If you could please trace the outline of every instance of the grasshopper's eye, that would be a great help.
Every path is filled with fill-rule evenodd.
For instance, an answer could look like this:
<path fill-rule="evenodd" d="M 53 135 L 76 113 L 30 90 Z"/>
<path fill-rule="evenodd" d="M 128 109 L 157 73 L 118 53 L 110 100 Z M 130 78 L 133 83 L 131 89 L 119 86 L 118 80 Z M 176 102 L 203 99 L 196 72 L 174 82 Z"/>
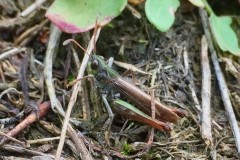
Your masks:
<path fill-rule="evenodd" d="M 97 60 L 93 60 L 91 64 L 91 69 L 93 70 L 97 70 L 99 65 Z"/>

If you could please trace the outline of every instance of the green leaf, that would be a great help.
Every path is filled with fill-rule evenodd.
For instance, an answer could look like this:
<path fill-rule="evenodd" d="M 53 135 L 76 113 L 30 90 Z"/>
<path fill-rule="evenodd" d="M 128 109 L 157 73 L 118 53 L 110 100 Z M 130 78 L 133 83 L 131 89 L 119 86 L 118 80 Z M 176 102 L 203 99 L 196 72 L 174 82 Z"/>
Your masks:
<path fill-rule="evenodd" d="M 96 23 L 96 21 L 98 25 L 102 26 L 108 23 L 114 18 L 120 14 L 126 5 L 127 4 L 127 0 L 55 0 L 54 2 L 48 10 L 46 14 L 47 17 L 57 26 L 63 31 L 64 31 L 68 33 L 75 33 L 84 32 L 89 30 L 95 27 Z"/>
<path fill-rule="evenodd" d="M 213 14 L 212 13 L 209 19 L 211 28 L 211 29 L 216 40 L 218 44 L 222 51 L 228 51 L 233 54 L 237 56 L 240 56 L 240 49 L 238 45 L 238 41 L 237 36 L 231 26 L 230 27 L 232 20 L 229 16 L 219 17 Z"/>
<path fill-rule="evenodd" d="M 203 8 L 205 6 L 202 0 L 189 0 L 189 2 L 190 2 L 194 5 L 198 7 Z"/>
<path fill-rule="evenodd" d="M 159 30 L 163 32 L 167 31 L 172 25 L 173 24 L 175 19 L 175 15 L 174 14 L 177 9 L 179 6 L 180 5 L 179 0 L 147 0 L 145 5 L 145 9 L 146 15 L 149 21 Z"/>

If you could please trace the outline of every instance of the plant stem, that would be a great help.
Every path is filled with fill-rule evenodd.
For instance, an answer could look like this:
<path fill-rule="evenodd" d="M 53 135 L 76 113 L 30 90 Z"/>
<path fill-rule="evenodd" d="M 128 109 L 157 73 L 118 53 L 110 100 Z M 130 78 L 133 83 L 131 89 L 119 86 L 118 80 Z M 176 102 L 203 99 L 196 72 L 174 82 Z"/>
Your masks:
<path fill-rule="evenodd" d="M 215 15 L 214 11 L 212 9 L 208 3 L 207 0 L 202 0 L 203 4 L 204 3 L 206 11 L 211 15 Z"/>

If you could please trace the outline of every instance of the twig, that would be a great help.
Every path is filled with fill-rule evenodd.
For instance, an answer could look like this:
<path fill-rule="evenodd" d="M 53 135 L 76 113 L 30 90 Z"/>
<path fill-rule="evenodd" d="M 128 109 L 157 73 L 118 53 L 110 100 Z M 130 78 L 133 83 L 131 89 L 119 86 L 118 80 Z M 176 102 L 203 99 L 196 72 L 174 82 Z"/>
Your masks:
<path fill-rule="evenodd" d="M 154 98 L 155 94 L 154 96 L 154 90 L 152 90 L 151 93 L 151 115 L 154 120 L 155 118 L 155 116 L 156 112 L 155 114 L 156 111 Z M 152 127 L 150 131 L 149 139 L 147 143 L 147 145 L 152 145 L 154 138 L 154 128 Z"/>
<path fill-rule="evenodd" d="M 29 28 L 24 32 L 20 35 L 18 36 L 14 42 L 15 45 L 18 46 L 26 46 L 32 39 L 32 38 L 36 36 L 43 27 L 44 26 L 50 21 L 47 19 L 46 19 L 41 22 L 41 23 L 34 26 L 30 28 Z"/>
<path fill-rule="evenodd" d="M 2 132 L 0 132 L 0 135 L 5 137 L 10 140 L 19 144 L 25 147 L 26 147 L 24 143 L 25 142 L 22 142 L 10 136 L 9 135 Z"/>
<path fill-rule="evenodd" d="M 188 74 L 189 68 L 188 57 L 188 53 L 186 47 L 187 46 L 184 46 L 183 51 L 183 58 L 185 70 L 184 76 L 187 76 Z"/>
<path fill-rule="evenodd" d="M 89 102 L 89 98 L 88 94 L 89 96 L 88 89 L 89 89 L 85 80 L 84 82 L 83 80 L 82 85 L 82 89 L 80 93 L 81 95 L 80 94 L 81 98 L 82 96 L 81 101 L 83 116 L 83 120 L 85 120 L 90 121 L 91 117 L 91 108 L 89 103 L 90 101 Z"/>
<path fill-rule="evenodd" d="M 49 154 L 47 154 L 40 152 L 32 150 L 17 146 L 8 145 L 4 145 L 2 148 L 12 153 L 17 152 L 15 153 L 24 154 L 22 153 L 28 154 L 29 157 L 29 153 L 31 155 L 37 155 L 45 157 L 47 159 L 48 157 L 53 158 L 54 158 L 54 156 Z"/>
<path fill-rule="evenodd" d="M 26 48 L 14 48 L 12 49 L 7 51 L 0 54 L 0 61 L 5 59 L 9 57 L 19 53 L 22 52 L 26 52 Z"/>
<path fill-rule="evenodd" d="M 195 88 L 193 84 L 193 80 L 190 80 L 192 83 L 189 84 L 189 88 L 191 92 L 194 103 L 195 108 L 197 109 L 196 112 L 199 113 L 201 112 L 201 107 L 199 101 L 197 97 L 197 95 L 194 88 Z"/>
<path fill-rule="evenodd" d="M 194 107 L 196 108 L 194 108 L 197 114 L 198 112 L 198 115 L 201 111 L 201 107 L 199 101 L 197 97 L 197 95 L 195 91 L 195 87 L 192 76 L 193 76 L 192 72 L 189 68 L 188 52 L 187 51 L 185 46 L 184 49 L 183 54 L 183 58 L 185 70 L 184 76 L 185 75 L 189 74 L 191 77 L 189 81 L 190 81 L 189 85 L 188 85 L 191 92 L 192 98 L 194 102 Z M 197 124 L 199 125 L 198 122 Z M 195 122 L 197 122 L 196 120 Z"/>
<path fill-rule="evenodd" d="M 3 82 L 1 83 L 0 81 L 0 90 L 5 90 L 9 88 L 17 88 L 18 83 L 17 85 L 18 82 L 17 81 L 13 81 L 11 82 Z"/>
<path fill-rule="evenodd" d="M 207 18 L 206 12 L 204 10 L 200 9 L 200 14 L 204 30 L 208 43 L 211 54 L 211 59 L 214 67 L 218 82 L 222 98 L 225 108 L 229 122 L 233 130 L 233 134 L 235 138 L 235 141 L 238 153 L 240 156 L 240 133 L 239 129 L 232 106 L 229 95 L 228 93 L 229 93 L 226 82 L 225 81 L 224 76 L 222 72 L 218 61 L 217 54 L 214 48 L 210 33 L 208 29 L 209 27 L 208 23 Z"/>
<path fill-rule="evenodd" d="M 2 96 L 11 92 L 14 92 L 20 95 L 22 95 L 22 92 L 17 91 L 16 88 L 9 88 L 7 89 L 2 92 L 1 91 L 0 98 L 1 100 Z"/>
<path fill-rule="evenodd" d="M 141 19 L 141 15 L 140 12 L 139 12 L 133 7 L 129 4 L 127 4 L 126 7 L 127 9 L 131 11 L 131 12 L 137 19 Z"/>
<path fill-rule="evenodd" d="M 202 110 L 194 88 L 195 88 L 192 77 L 190 80 L 189 88 L 191 92 L 194 103 L 196 113 L 200 114 L 198 115 L 202 114 Z M 191 70 L 189 70 L 188 51 L 187 53 L 186 47 L 184 47 L 183 55 L 185 71 L 184 75 L 191 74 L 189 75 L 193 75 Z M 176 105 L 178 105 L 182 108 L 183 108 L 187 109 L 190 115 L 198 126 L 200 127 L 200 126 L 199 122 L 191 112 L 190 110 L 189 110 L 185 107 L 181 106 L 178 104 Z M 222 127 L 217 124 L 215 120 L 212 119 L 212 124 L 216 126 L 219 130 L 222 130 Z M 172 101 L 171 103 L 173 103 Z"/>
<path fill-rule="evenodd" d="M 69 120 L 72 109 L 75 103 L 77 98 L 77 94 L 79 89 L 81 86 L 81 81 L 79 81 L 74 85 L 73 90 L 68 106 L 65 117 L 62 129 L 61 136 L 58 147 L 56 154 L 56 159 L 59 159 L 62 151 L 65 139 L 67 127 L 69 123 Z M 93 36 L 90 41 L 84 57 L 82 63 L 81 68 L 80 66 L 79 72 L 77 78 L 78 79 L 82 78 L 84 74 L 84 72 L 86 68 L 88 60 L 93 49 L 95 45 L 95 39 L 97 39 L 99 35 L 101 28 L 98 28 L 96 33 L 98 34 L 94 35 Z M 92 159 L 90 156 L 88 157 L 82 157 L 82 159 Z M 97 37 L 94 37 L 95 36 Z"/>
<path fill-rule="evenodd" d="M 38 1 L 34 1 L 36 2 L 34 3 L 27 8 L 23 11 L 22 12 L 20 15 L 23 17 L 27 16 L 29 14 L 33 11 L 35 11 L 38 7 L 39 9 L 40 5 L 41 5 L 47 0 L 36 0 Z"/>
<path fill-rule="evenodd" d="M 31 124 L 35 122 L 38 118 L 35 112 L 33 110 L 32 113 L 25 118 L 24 120 L 11 130 L 7 133 L 7 136 L 12 137 L 14 137 L 27 127 Z M 43 117 L 47 112 L 50 107 L 50 103 L 48 102 L 46 102 L 39 105 L 39 115 L 38 113 L 39 118 Z M 0 145 L 2 145 L 9 139 L 6 139 L 5 137 L 1 140 Z"/>
<path fill-rule="evenodd" d="M 207 145 L 207 146 L 212 145 L 212 140 L 211 121 L 210 100 L 211 96 L 211 74 L 208 56 L 208 47 L 207 43 L 206 38 L 205 36 L 202 37 L 201 48 L 201 55 L 202 73 L 202 107 L 201 126 L 201 131 L 202 137 Z"/>
<path fill-rule="evenodd" d="M 41 139 L 27 140 L 27 143 L 30 144 L 43 143 L 49 142 L 57 140 L 61 139 L 60 138 L 60 136 L 56 136 L 58 137 L 43 138 Z"/>
<path fill-rule="evenodd" d="M 28 53 L 24 55 L 22 61 L 21 66 L 20 64 L 20 68 L 18 74 L 18 75 L 22 89 L 24 100 L 25 107 L 27 107 L 27 106 L 30 102 L 28 87 L 27 79 L 28 69 L 29 54 Z"/>
<path fill-rule="evenodd" d="M 24 116 L 25 111 L 24 110 L 22 111 L 13 117 L 6 118 L 0 119 L 0 124 L 7 124 L 12 123 L 19 120 L 20 119 Z"/>
<path fill-rule="evenodd" d="M 65 118 L 59 144 L 58 149 L 56 153 L 56 158 L 57 160 L 60 159 L 62 149 L 65 139 L 67 126 L 69 121 L 71 110 L 69 111 L 69 108 L 68 111 L 69 113 L 66 113 L 66 116 L 61 104 L 58 100 L 55 94 L 55 91 L 54 86 L 52 80 L 52 65 L 54 54 L 53 56 L 55 49 L 56 49 L 62 32 L 57 28 L 58 27 L 53 26 L 49 41 L 48 48 L 46 54 L 46 59 L 45 63 L 46 65 L 44 70 L 44 74 L 46 83 L 48 89 L 48 93 L 51 100 L 52 109 L 55 111 L 56 108 L 58 112 L 59 113 L 65 117 Z M 84 145 L 79 145 L 81 146 L 77 145 L 82 143 L 82 142 L 76 138 L 76 134 L 73 129 L 72 130 L 70 124 L 68 127 L 68 132 L 70 129 L 70 135 L 73 140 L 74 143 L 75 141 L 76 147 L 77 147 L 79 152 L 83 155 L 82 159 L 92 159 L 88 151 L 85 147 Z M 77 89 L 74 93 L 77 95 L 78 90 Z M 85 63 L 85 68 L 87 64 L 87 60 Z M 74 105 L 75 101 L 72 103 L 72 107 Z M 82 76 L 84 72 L 85 71 L 82 71 Z M 71 99 L 69 103 L 71 103 L 72 102 Z M 88 54 L 84 55 L 86 56 L 87 55 L 88 57 Z"/>
<path fill-rule="evenodd" d="M 47 88 L 49 96 L 50 97 L 52 110 L 57 113 L 60 113 L 63 117 L 65 114 L 65 113 L 60 102 L 58 100 L 55 93 L 55 90 L 52 78 L 52 64 L 54 60 L 53 59 L 55 58 L 53 58 L 57 48 L 58 48 L 59 41 L 62 33 L 56 26 L 52 25 L 51 28 L 52 28 L 51 32 L 47 49 L 46 53 L 45 62 L 44 75 Z"/>
<path fill-rule="evenodd" d="M 80 67 L 80 61 L 78 57 L 77 53 L 73 46 L 71 44 L 71 51 L 73 55 L 73 59 L 75 64 L 78 70 Z"/>
<path fill-rule="evenodd" d="M 189 70 L 189 66 L 188 53 L 186 49 L 186 47 L 184 47 L 183 56 L 183 58 L 185 70 L 184 76 L 186 76 L 188 74 L 191 76 L 189 85 L 188 85 L 191 92 L 192 98 L 194 102 L 194 107 L 196 108 L 194 108 L 197 113 L 200 113 L 201 111 L 201 107 L 199 101 L 197 97 L 197 95 L 195 91 L 195 86 L 193 80 L 193 75 L 191 70 Z"/>
<path fill-rule="evenodd" d="M 84 160 L 93 160 L 93 158 L 92 158 L 90 153 L 84 143 L 83 139 L 79 137 L 79 136 L 76 132 L 69 123 L 68 126 L 68 132 L 71 138 L 77 149 L 79 154 L 80 154 L 80 157 Z M 56 157 L 55 159 L 57 159 Z"/>

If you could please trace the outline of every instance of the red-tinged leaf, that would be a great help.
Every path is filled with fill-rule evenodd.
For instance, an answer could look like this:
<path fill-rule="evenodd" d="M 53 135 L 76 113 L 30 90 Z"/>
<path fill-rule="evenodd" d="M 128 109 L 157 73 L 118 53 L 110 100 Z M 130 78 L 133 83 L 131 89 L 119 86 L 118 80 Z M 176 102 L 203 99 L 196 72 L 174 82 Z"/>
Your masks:
<path fill-rule="evenodd" d="M 98 0 L 100 1 L 92 0 L 69 0 L 71 1 L 63 0 L 55 0 L 51 7 L 47 10 L 46 16 L 57 26 L 63 31 L 69 33 L 78 33 L 87 31 L 95 27 L 96 24 L 102 26 L 110 22 L 110 21 L 121 13 L 127 3 L 127 0 Z"/>

